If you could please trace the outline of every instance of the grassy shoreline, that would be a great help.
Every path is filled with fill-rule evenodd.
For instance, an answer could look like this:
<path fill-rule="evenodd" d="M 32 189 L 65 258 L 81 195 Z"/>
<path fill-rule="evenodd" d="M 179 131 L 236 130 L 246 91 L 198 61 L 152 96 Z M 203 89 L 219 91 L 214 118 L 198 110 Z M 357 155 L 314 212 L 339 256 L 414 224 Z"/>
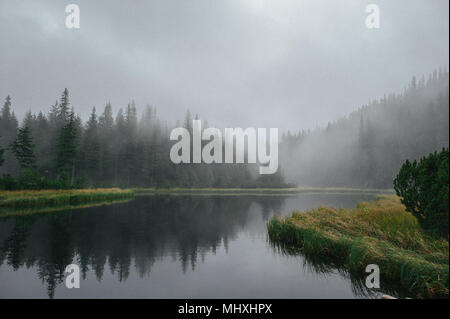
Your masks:
<path fill-rule="evenodd" d="M 447 240 L 439 240 L 431 238 L 422 232 L 416 219 L 410 213 L 406 212 L 404 207 L 396 196 L 380 196 L 371 203 L 363 202 L 352 210 L 321 207 L 304 213 L 294 212 L 292 216 L 284 219 L 276 218 L 271 219 L 268 224 L 269 237 L 271 241 L 296 248 L 306 255 L 333 259 L 337 264 L 342 265 L 350 272 L 364 275 L 366 266 L 370 264 L 377 264 L 380 269 L 380 275 L 386 280 L 397 283 L 408 290 L 412 297 L 423 298 L 448 297 L 449 277 L 449 245 Z"/>
<path fill-rule="evenodd" d="M 51 190 L 29 191 L 0 191 L 0 216 L 15 214 L 22 214 L 31 212 L 54 211 L 55 209 L 59 210 L 68 208 L 87 207 L 97 204 L 103 204 L 120 201 L 128 200 L 134 198 L 134 192 L 131 190 L 124 190 L 116 188 L 111 188 L 107 189 L 92 189 L 70 190 Z"/>

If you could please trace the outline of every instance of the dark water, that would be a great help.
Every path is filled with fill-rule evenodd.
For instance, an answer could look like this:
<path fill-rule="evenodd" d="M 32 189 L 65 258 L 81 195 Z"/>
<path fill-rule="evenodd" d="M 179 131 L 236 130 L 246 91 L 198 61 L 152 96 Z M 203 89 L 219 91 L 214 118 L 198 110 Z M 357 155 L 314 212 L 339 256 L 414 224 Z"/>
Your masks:
<path fill-rule="evenodd" d="M 352 207 L 362 200 L 371 200 L 372 195 L 302 194 L 294 197 L 159 196 L 141 196 L 128 203 L 62 212 L 0 219 L 0 298 L 245 298 L 363 298 L 376 296 L 361 286 L 361 282 L 340 271 L 319 262 L 312 262 L 300 255 L 290 255 L 280 252 L 268 241 L 266 223 L 273 214 L 289 215 L 293 209 L 304 210 L 323 205 L 338 207 Z M 82 274 L 81 289 L 66 289 L 64 268 L 71 263 L 79 264 Z"/>

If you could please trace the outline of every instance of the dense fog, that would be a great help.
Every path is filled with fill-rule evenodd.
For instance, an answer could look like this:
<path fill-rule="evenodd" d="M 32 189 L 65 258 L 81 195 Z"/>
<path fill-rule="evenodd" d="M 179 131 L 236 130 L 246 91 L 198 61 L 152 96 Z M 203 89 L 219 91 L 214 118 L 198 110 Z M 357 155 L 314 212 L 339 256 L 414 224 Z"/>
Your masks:
<path fill-rule="evenodd" d="M 449 145 L 449 73 L 443 70 L 435 71 L 427 78 L 423 77 L 418 80 L 414 77 L 409 85 L 402 94 L 389 94 L 362 107 L 348 116 L 332 123 L 326 127 L 312 131 L 302 131 L 292 134 L 288 132 L 283 138 L 281 149 L 280 161 L 289 180 L 303 186 L 345 186 L 389 188 L 402 163 L 406 160 L 418 159 L 434 151 L 438 151 Z"/>
<path fill-rule="evenodd" d="M 135 8 L 122 1 L 76 1 L 81 13 L 79 29 L 67 29 L 65 6 L 58 1 L 21 1 L 1 0 L 0 5 L 0 35 L 4 41 L 0 54 L 0 98 L 4 100 L 0 116 L 0 174 L 6 188 L 26 170 L 31 170 L 24 180 L 43 177 L 82 186 L 161 187 L 252 187 L 331 186 L 392 188 L 392 180 L 404 160 L 418 158 L 448 145 L 448 1 L 423 1 L 419 0 L 379 1 L 380 28 L 367 28 L 366 3 L 357 1 L 293 0 L 205 1 L 141 1 Z M 280 139 L 278 169 L 275 174 L 258 175 L 258 164 L 173 164 L 169 157 L 173 142 L 168 139 L 173 128 L 183 127 L 192 133 L 192 122 L 200 118 L 203 128 L 278 128 Z"/>

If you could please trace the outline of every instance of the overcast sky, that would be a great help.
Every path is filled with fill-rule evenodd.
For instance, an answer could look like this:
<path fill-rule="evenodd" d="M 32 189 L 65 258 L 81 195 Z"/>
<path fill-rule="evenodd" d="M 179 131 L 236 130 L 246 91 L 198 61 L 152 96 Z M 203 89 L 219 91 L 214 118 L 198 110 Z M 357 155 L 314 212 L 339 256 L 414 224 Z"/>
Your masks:
<path fill-rule="evenodd" d="M 36 1 L 0 0 L 0 99 L 11 93 L 17 116 L 22 117 L 27 110 L 46 112 L 67 86 L 76 110 L 86 119 L 93 105 L 101 112 L 109 99 L 115 112 L 134 98 L 139 109 L 148 104 L 156 106 L 161 117 L 167 119 L 182 119 L 187 108 L 217 127 L 274 127 L 295 130 L 322 125 L 346 115 L 371 99 L 380 97 L 386 92 L 401 92 L 412 76 L 426 74 L 439 66 L 448 68 L 449 50 L 449 0 L 443 0 L 327 0 L 206 0 L 116 1 L 108 0 Z M 78 4 L 81 11 L 81 29 L 65 28 L 65 6 L 70 3 Z M 381 11 L 381 29 L 365 28 L 365 6 L 370 3 L 378 4 Z"/>

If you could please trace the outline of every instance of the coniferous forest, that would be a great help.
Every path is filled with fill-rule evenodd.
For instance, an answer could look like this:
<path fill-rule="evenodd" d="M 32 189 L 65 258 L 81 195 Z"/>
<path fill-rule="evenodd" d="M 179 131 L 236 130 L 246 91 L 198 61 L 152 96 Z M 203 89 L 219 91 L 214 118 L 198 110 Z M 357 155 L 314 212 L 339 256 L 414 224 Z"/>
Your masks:
<path fill-rule="evenodd" d="M 447 299 L 449 295 L 449 1 L 401 0 L 392 1 L 272 0 L 173 0 L 131 1 L 107 0 L 66 2 L 45 0 L 0 0 L 0 114 L 0 299 L 144 299 L 147 313 L 161 310 L 167 317 L 282 316 L 286 313 L 301 313 L 299 300 L 362 299 Z"/>
<path fill-rule="evenodd" d="M 15 116 L 12 96 L 7 96 L 2 108 L 0 118 L 0 154 L 3 164 L 0 171 L 3 176 L 0 183 L 2 189 L 19 189 L 89 187 L 255 187 L 263 186 L 272 187 L 286 186 L 280 173 L 261 177 L 251 172 L 251 167 L 247 164 L 200 165 L 188 164 L 176 165 L 171 162 L 169 157 L 170 149 L 174 142 L 169 140 L 170 128 L 166 122 L 158 118 L 156 108 L 147 105 L 138 119 L 135 102 L 130 102 L 125 109 L 120 108 L 115 114 L 111 103 L 107 103 L 103 110 L 98 114 L 94 106 L 88 120 L 84 123 L 70 102 L 69 90 L 66 88 L 47 114 L 40 112 L 36 114 L 28 112 L 23 120 L 19 121 Z M 191 131 L 193 117 L 188 110 L 181 124 L 178 120 L 175 127 L 182 126 Z"/>
<path fill-rule="evenodd" d="M 333 187 L 337 186 L 371 188 L 392 188 L 392 182 L 404 161 L 418 159 L 449 146 L 449 73 L 442 69 L 433 71 L 428 77 L 413 78 L 402 94 L 389 94 L 360 108 L 348 116 L 321 128 L 312 131 L 302 130 L 294 134 L 289 132 L 283 135 L 280 147 L 280 162 L 286 175 L 300 186 L 308 186 Z"/>
<path fill-rule="evenodd" d="M 51 107 L 47 114 L 42 111 L 37 114 L 28 112 L 21 122 L 15 117 L 13 97 L 7 96 L 0 113 L 0 171 L 3 189 L 26 188 L 99 187 L 287 187 L 295 185 L 329 187 L 391 188 L 393 179 L 405 159 L 417 159 L 449 145 L 449 75 L 447 71 L 436 70 L 427 78 L 413 79 L 402 94 L 389 94 L 362 107 L 347 117 L 314 130 L 301 130 L 297 133 L 283 133 L 280 143 L 280 168 L 276 174 L 259 176 L 252 165 L 246 164 L 173 164 L 169 157 L 170 149 L 174 142 L 169 140 L 170 130 L 174 127 L 158 117 L 156 107 L 145 106 L 139 119 L 134 101 L 115 112 L 110 102 L 100 112 L 93 108 L 88 120 L 84 124 L 70 100 L 69 90 L 65 89 L 58 100 Z M 191 131 L 193 117 L 188 110 L 185 119 L 176 122 L 175 127 L 182 126 Z M 35 179 L 45 182 L 37 186 Z"/>

